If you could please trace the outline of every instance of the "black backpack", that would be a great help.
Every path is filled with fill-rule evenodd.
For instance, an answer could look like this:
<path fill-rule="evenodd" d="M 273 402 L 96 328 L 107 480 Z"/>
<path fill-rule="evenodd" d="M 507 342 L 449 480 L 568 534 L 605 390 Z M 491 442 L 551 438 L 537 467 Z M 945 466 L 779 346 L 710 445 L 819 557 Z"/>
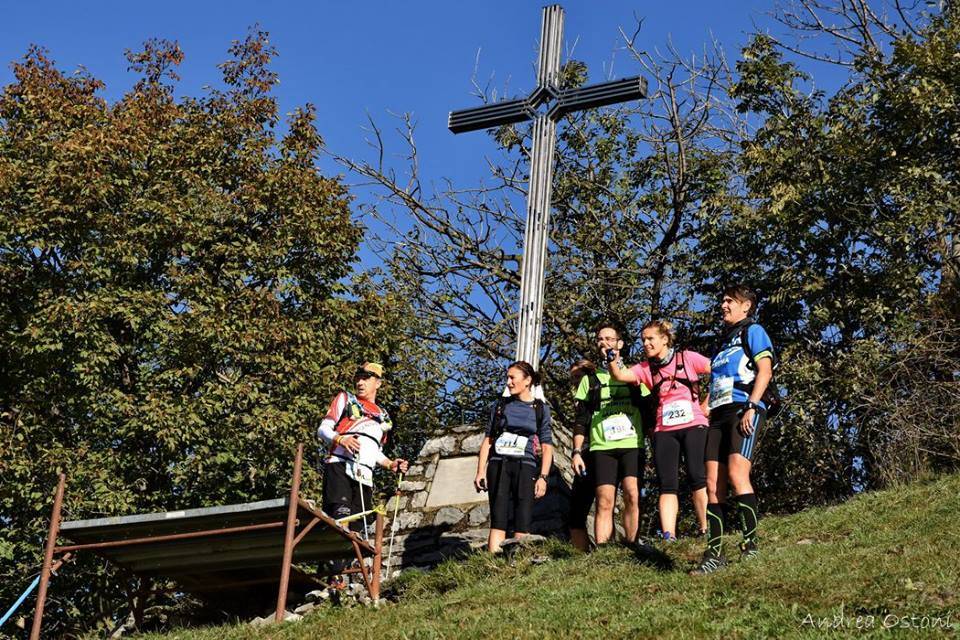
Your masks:
<path fill-rule="evenodd" d="M 768 420 L 773 418 L 780 414 L 783 408 L 783 398 L 773 376 L 761 397 L 766 409 L 766 416 Z M 741 346 L 747 359 L 747 367 L 753 371 L 757 371 L 754 355 L 749 345 L 748 336 L 749 327 L 755 323 L 748 321 L 739 327 L 738 332 Z M 749 394 L 752 390 L 752 384 L 736 383 L 735 386 Z M 771 350 L 773 362 L 772 366 L 774 373 L 779 363 L 775 350 Z"/>

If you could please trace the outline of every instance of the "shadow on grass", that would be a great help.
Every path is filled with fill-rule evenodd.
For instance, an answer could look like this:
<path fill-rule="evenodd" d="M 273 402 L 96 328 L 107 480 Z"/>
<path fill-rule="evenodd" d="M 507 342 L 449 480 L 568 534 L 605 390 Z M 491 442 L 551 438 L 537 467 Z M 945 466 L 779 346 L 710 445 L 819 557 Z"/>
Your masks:
<path fill-rule="evenodd" d="M 669 572 L 677 570 L 674 560 L 662 549 L 648 542 L 643 541 L 639 541 L 632 549 L 635 559 L 642 565 L 651 567 L 659 572 Z"/>
<path fill-rule="evenodd" d="M 434 598 L 457 588 L 474 586 L 495 578 L 508 579 L 521 575 L 542 564 L 572 558 L 583 554 L 568 543 L 557 539 L 549 538 L 539 541 L 507 545 L 502 553 L 494 555 L 480 549 L 460 553 L 431 568 L 405 570 L 386 584 L 382 597 L 395 602 L 420 598 Z"/>

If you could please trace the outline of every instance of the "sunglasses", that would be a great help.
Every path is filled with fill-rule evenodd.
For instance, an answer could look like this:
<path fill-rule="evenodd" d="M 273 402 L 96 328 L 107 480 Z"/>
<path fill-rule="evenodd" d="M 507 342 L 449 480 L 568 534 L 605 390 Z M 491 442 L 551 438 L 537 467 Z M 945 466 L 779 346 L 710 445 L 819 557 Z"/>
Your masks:
<path fill-rule="evenodd" d="M 373 377 L 377 377 L 375 373 L 361 369 L 355 373 L 354 378 L 356 380 L 364 380 Z"/>

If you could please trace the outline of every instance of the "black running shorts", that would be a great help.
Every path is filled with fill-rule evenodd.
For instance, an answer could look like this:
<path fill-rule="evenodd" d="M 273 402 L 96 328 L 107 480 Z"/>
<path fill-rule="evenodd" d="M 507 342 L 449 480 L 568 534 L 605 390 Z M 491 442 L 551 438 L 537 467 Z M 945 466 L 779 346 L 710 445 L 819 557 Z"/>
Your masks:
<path fill-rule="evenodd" d="M 682 451 L 686 464 L 687 474 L 691 492 L 706 487 L 704 460 L 705 449 L 708 430 L 707 427 L 696 426 L 676 430 L 655 432 L 653 438 L 654 458 L 659 481 L 661 494 L 677 494 L 679 490 L 679 465 Z"/>
<path fill-rule="evenodd" d="M 642 462 L 645 458 L 643 454 L 645 450 L 638 448 L 613 449 L 612 450 L 591 452 L 593 471 L 597 486 L 606 485 L 618 486 L 625 477 L 635 477 L 642 481 Z"/>
<path fill-rule="evenodd" d="M 731 403 L 712 410 L 710 417 L 710 426 L 708 431 L 705 460 L 710 461 L 716 461 L 726 465 L 729 455 L 738 454 L 751 461 L 758 435 L 765 422 L 765 413 L 761 411 L 754 411 L 754 429 L 752 435 L 746 436 L 740 433 L 739 425 L 743 412 L 746 408 L 746 403 Z"/>
<path fill-rule="evenodd" d="M 344 464 L 340 462 L 329 462 L 325 464 L 322 491 L 322 510 L 336 520 L 363 511 L 364 507 L 368 510 L 372 508 L 372 487 L 362 485 L 349 477 L 346 473 Z M 359 533 L 364 531 L 364 519 L 356 519 L 349 524 L 350 529 Z"/>

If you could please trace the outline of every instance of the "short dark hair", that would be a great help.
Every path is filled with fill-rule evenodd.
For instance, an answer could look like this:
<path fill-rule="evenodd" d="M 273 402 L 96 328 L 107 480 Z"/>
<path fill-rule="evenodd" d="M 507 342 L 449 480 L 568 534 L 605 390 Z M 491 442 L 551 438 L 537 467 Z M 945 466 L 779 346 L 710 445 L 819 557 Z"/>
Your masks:
<path fill-rule="evenodd" d="M 723 295 L 733 298 L 741 302 L 748 301 L 751 303 L 750 309 L 747 315 L 754 316 L 757 310 L 757 293 L 745 284 L 739 283 L 728 286 L 723 290 Z"/>
<path fill-rule="evenodd" d="M 532 365 L 525 361 L 517 361 L 510 364 L 507 368 L 507 370 L 514 368 L 516 368 L 523 372 L 525 376 L 531 378 L 533 386 L 540 384 L 540 377 L 538 372 L 534 369 Z"/>
<path fill-rule="evenodd" d="M 598 335 L 601 330 L 608 328 L 612 329 L 616 332 L 619 339 L 625 339 L 626 330 L 624 325 L 619 320 L 612 318 L 607 318 L 600 321 L 596 326 L 594 333 L 594 335 Z"/>

